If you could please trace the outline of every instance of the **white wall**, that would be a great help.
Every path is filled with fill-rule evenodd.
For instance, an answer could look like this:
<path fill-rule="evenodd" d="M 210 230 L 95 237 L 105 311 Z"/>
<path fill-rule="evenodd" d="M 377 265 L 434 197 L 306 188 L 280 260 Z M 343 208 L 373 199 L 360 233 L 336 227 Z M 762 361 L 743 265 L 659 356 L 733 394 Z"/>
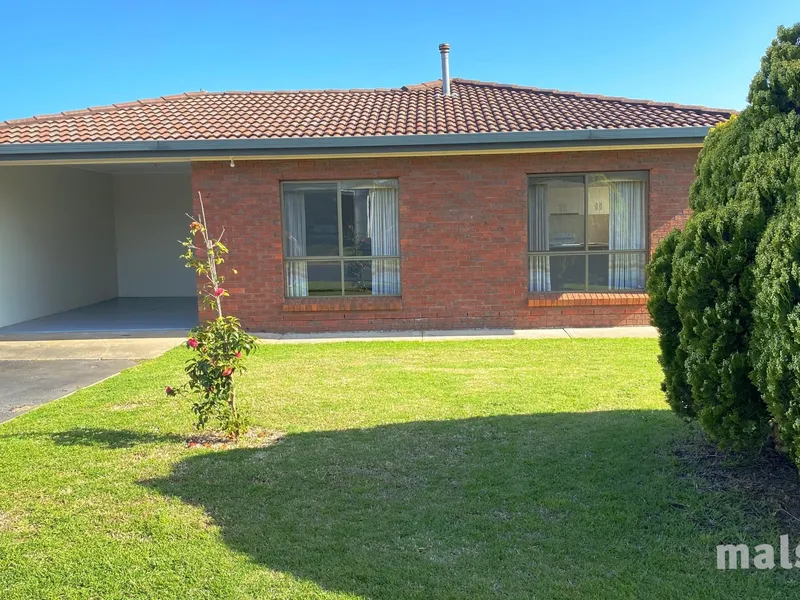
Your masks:
<path fill-rule="evenodd" d="M 189 222 L 186 214 L 192 212 L 192 199 L 190 173 L 172 173 L 154 174 L 133 173 L 113 175 L 113 188 L 117 257 L 117 270 L 119 297 L 194 297 L 196 293 L 196 282 L 193 270 L 185 268 L 183 261 L 177 257 L 184 251 L 178 242 L 186 237 Z"/>
<path fill-rule="evenodd" d="M 62 167 L 15 167 L 0 166 L 0 327 L 112 298 L 117 295 L 117 283 L 111 179 L 109 175 Z"/>

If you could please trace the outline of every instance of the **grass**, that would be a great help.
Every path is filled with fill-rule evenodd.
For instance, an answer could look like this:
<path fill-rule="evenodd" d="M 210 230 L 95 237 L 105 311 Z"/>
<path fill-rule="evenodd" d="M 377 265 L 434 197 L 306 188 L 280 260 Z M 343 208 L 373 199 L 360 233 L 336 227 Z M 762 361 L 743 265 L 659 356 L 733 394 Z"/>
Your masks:
<path fill-rule="evenodd" d="M 185 351 L 180 349 L 0 426 L 0 587 L 3 598 L 546 598 L 774 598 L 798 594 L 798 578 L 786 571 L 716 571 L 715 546 L 720 543 L 777 543 L 781 528 L 769 506 L 741 489 L 698 475 L 685 457 L 702 445 L 694 430 L 665 409 L 654 340 L 546 340 L 421 343 L 367 343 L 264 346 L 241 381 L 255 425 L 284 435 L 278 443 L 261 447 L 186 447 L 193 430 L 186 400 L 164 398 L 163 387 L 180 381 Z"/>

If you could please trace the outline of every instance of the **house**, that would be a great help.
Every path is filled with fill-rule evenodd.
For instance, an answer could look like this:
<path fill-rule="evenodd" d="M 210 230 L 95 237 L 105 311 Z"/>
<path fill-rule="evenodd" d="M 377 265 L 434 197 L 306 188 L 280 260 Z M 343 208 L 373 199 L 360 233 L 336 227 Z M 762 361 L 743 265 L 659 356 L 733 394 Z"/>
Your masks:
<path fill-rule="evenodd" d="M 646 325 L 644 269 L 650 251 L 669 231 L 684 224 L 694 163 L 708 129 L 730 117 L 732 111 L 455 79 L 444 68 L 441 80 L 394 89 L 252 92 L 199 92 L 0 123 L 0 318 L 0 332 L 69 330 L 181 328 L 197 321 L 196 281 L 178 258 L 189 214 L 197 211 L 197 194 L 202 192 L 210 225 L 224 230 L 239 275 L 231 279 L 228 307 L 252 331 L 290 332 L 469 328 Z M 441 46 L 443 64 L 447 67 L 448 47 Z"/>

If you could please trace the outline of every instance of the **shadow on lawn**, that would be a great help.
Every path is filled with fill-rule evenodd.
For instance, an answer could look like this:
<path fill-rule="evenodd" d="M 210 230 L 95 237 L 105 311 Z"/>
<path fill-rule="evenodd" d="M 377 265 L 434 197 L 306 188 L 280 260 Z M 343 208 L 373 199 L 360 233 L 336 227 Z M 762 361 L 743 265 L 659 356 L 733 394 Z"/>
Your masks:
<path fill-rule="evenodd" d="M 416 422 L 365 429 L 294 434 L 273 447 L 205 453 L 182 460 L 168 478 L 141 482 L 157 491 L 203 508 L 220 528 L 223 539 L 234 550 L 244 552 L 263 565 L 315 582 L 327 589 L 380 598 L 417 597 L 549 597 L 583 589 L 585 593 L 621 585 L 629 591 L 664 559 L 664 552 L 675 553 L 671 569 L 685 570 L 686 529 L 670 530 L 685 520 L 673 500 L 676 470 L 670 454 L 681 423 L 668 411 L 616 411 L 574 414 L 503 416 L 439 422 Z M 714 573 L 713 560 L 696 567 Z M 614 574 L 627 570 L 621 582 Z"/>
<path fill-rule="evenodd" d="M 170 434 L 164 434 L 127 430 L 118 430 L 98 428 L 75 428 L 73 429 L 51 434 L 52 440 L 56 445 L 69 446 L 96 446 L 110 449 L 127 448 L 142 444 L 177 442 L 184 442 L 186 437 Z"/>
<path fill-rule="evenodd" d="M 171 434 L 162 434 L 129 430 L 97 428 L 75 428 L 68 430 L 50 433 L 23 433 L 6 436 L 0 436 L 0 439 L 6 438 L 29 439 L 33 437 L 41 437 L 50 438 L 56 446 L 78 446 L 97 447 L 111 449 L 130 448 L 142 444 L 185 442 L 186 438 Z"/>

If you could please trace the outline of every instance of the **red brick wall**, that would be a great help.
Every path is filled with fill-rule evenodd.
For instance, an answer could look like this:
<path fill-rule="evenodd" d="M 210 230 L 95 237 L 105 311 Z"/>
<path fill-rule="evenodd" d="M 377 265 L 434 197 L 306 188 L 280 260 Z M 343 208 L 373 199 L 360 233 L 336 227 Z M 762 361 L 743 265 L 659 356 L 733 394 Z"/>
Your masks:
<path fill-rule="evenodd" d="M 193 163 L 192 190 L 203 192 L 208 219 L 214 230 L 224 226 L 231 253 L 228 263 L 241 272 L 227 283 L 233 293 L 226 306 L 252 331 L 283 332 L 477 328 L 641 325 L 649 323 L 645 305 L 629 298 L 619 305 L 610 300 L 583 302 L 580 298 L 554 302 L 528 302 L 526 249 L 527 175 L 540 173 L 627 170 L 648 170 L 650 174 L 649 236 L 651 248 L 673 228 L 682 225 L 688 215 L 687 200 L 697 149 L 671 149 L 667 150 L 575 152 L 473 156 L 317 160 L 237 161 L 234 169 L 226 162 Z M 402 299 L 360 298 L 341 301 L 326 299 L 284 300 L 280 206 L 280 181 L 327 179 L 399 178 Z"/>

